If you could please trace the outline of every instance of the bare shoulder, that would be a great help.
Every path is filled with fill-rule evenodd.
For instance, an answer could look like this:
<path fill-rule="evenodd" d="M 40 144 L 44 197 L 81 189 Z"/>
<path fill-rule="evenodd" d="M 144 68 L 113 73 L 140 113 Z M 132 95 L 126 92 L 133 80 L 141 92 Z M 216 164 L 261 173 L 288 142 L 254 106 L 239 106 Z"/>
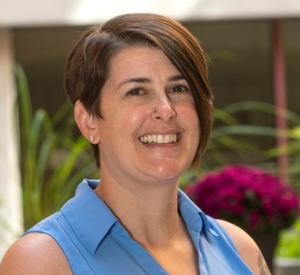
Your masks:
<path fill-rule="evenodd" d="M 271 275 L 266 263 L 260 250 L 256 244 L 250 236 L 244 231 L 240 228 L 230 223 L 223 220 L 217 220 L 227 233 L 232 240 L 236 247 L 241 257 L 250 268 L 254 274 L 260 274 Z"/>
<path fill-rule="evenodd" d="M 55 274 L 63 274 L 67 275 L 72 274 L 68 261 L 60 247 L 54 239 L 48 235 L 40 233 L 31 233 L 17 240 L 7 251 L 0 265 L 0 274 L 11 275 L 22 275 L 29 274 L 33 275 L 42 274 L 46 275 Z"/>

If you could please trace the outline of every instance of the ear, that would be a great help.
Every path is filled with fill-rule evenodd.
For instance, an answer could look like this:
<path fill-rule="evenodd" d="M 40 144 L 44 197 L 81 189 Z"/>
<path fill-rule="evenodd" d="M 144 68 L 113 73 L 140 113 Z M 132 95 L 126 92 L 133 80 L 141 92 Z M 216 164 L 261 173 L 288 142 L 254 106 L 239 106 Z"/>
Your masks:
<path fill-rule="evenodd" d="M 80 100 L 76 100 L 78 101 L 75 103 L 74 112 L 74 116 L 77 124 L 80 130 L 84 137 L 92 143 L 94 144 L 98 144 L 100 140 L 99 140 L 97 120 L 94 116 L 87 112 Z M 91 137 L 93 137 L 93 141 L 91 141 Z"/>

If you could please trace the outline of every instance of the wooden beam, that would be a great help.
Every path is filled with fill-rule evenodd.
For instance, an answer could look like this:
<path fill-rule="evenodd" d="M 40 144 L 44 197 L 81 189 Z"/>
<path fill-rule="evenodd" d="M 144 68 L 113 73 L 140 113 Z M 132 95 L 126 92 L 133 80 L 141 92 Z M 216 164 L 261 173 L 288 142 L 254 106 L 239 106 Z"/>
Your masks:
<path fill-rule="evenodd" d="M 288 125 L 286 117 L 287 102 L 286 97 L 286 77 L 285 64 L 284 51 L 283 44 L 281 36 L 281 24 L 280 20 L 273 20 L 272 24 L 273 34 L 273 75 L 274 91 L 276 110 L 276 127 L 278 131 L 277 143 L 277 147 L 283 149 L 278 157 L 279 175 L 282 181 L 286 184 L 290 184 L 289 169 L 289 160 L 288 155 L 284 149 L 286 147 L 288 140 L 287 133 Z"/>

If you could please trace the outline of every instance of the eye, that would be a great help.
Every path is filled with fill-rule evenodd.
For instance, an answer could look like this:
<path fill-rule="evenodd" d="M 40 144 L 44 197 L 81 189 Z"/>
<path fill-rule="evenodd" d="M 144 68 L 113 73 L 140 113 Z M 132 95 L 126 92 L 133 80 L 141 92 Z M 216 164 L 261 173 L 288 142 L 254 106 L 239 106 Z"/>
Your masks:
<path fill-rule="evenodd" d="M 182 85 L 175 85 L 177 86 L 173 86 L 169 92 L 172 93 L 180 93 L 189 91 L 189 90 L 186 86 Z"/>
<path fill-rule="evenodd" d="M 134 96 L 144 94 L 144 91 L 143 90 L 139 88 L 134 88 L 136 89 L 133 89 L 128 92 L 127 91 L 127 95 L 131 95 Z"/>

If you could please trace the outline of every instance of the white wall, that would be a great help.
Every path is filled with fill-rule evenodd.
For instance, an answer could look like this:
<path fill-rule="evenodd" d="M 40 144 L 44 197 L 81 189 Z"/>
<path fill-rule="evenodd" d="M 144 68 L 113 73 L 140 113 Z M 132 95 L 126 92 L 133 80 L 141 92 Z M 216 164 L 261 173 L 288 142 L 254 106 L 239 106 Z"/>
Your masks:
<path fill-rule="evenodd" d="M 23 221 L 21 197 L 20 176 L 18 161 L 18 133 L 15 121 L 16 116 L 15 101 L 16 97 L 15 92 L 13 70 L 13 59 L 11 39 L 11 31 L 8 29 L 0 29 L 0 180 L 0 258 L 1 260 L 5 252 L 10 245 L 23 231 Z"/>

